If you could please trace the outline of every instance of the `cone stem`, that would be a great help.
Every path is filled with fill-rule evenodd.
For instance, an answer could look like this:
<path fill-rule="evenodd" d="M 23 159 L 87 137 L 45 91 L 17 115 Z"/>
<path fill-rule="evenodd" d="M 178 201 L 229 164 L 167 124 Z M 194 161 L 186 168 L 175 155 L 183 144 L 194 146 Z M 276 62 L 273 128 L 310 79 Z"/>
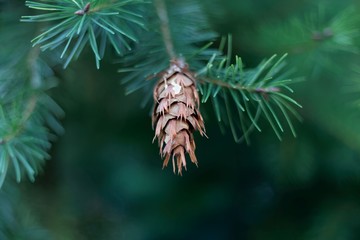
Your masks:
<path fill-rule="evenodd" d="M 154 2 L 157 13 L 160 20 L 160 25 L 163 38 L 166 49 L 167 52 L 170 58 L 171 59 L 175 59 L 176 55 L 174 49 L 173 43 L 170 31 L 168 14 L 164 0 L 155 0 Z"/>

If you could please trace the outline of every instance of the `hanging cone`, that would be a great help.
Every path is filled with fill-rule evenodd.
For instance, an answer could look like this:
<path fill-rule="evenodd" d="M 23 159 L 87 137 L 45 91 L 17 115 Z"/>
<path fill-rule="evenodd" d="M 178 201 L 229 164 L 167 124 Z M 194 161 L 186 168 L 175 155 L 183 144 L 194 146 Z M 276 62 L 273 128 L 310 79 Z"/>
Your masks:
<path fill-rule="evenodd" d="M 172 156 L 173 171 L 176 172 L 176 165 L 178 169 L 178 174 L 182 174 L 182 167 L 186 168 L 185 152 L 188 153 L 192 162 L 197 165 L 197 159 L 195 155 L 195 144 L 193 136 L 193 132 L 198 130 L 202 136 L 205 135 L 205 131 L 203 119 L 199 110 L 199 97 L 196 89 L 194 76 L 188 69 L 187 65 L 183 59 L 176 59 L 171 61 L 170 66 L 167 71 L 163 73 L 162 77 L 154 88 L 154 100 L 155 104 L 152 119 L 153 128 L 155 129 L 155 135 L 154 140 L 158 138 L 160 149 L 160 154 L 164 159 L 163 168 L 167 166 L 170 158 Z"/>

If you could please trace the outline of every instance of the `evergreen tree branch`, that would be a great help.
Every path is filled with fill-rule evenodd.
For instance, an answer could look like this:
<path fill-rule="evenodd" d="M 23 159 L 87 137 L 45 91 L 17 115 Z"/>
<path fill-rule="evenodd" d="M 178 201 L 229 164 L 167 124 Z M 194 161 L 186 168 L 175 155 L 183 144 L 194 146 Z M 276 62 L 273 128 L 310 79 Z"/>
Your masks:
<path fill-rule="evenodd" d="M 276 61 L 276 55 L 263 62 L 256 69 L 245 69 L 240 58 L 236 56 L 234 64 L 231 64 L 231 55 L 223 56 L 217 56 L 215 53 L 208 63 L 206 67 L 198 71 L 199 89 L 202 95 L 202 102 L 207 102 L 210 97 L 212 99 L 214 110 L 220 124 L 222 122 L 229 125 L 232 133 L 236 142 L 240 142 L 243 140 L 249 141 L 248 135 L 252 131 L 256 129 L 261 132 L 258 122 L 260 115 L 263 114 L 273 129 L 278 138 L 281 140 L 280 132 L 284 131 L 283 127 L 277 112 L 274 108 L 275 106 L 283 116 L 294 136 L 296 135 L 293 125 L 289 116 L 288 112 L 292 113 L 295 117 L 299 117 L 292 105 L 302 107 L 296 101 L 282 92 L 285 89 L 292 93 L 293 91 L 288 85 L 293 81 L 288 78 L 288 73 L 283 71 L 285 65 L 284 60 L 286 55 L 280 58 Z M 229 40 L 229 48 L 231 48 L 231 40 Z M 257 109 L 255 114 L 253 108 Z"/>
<path fill-rule="evenodd" d="M 135 8 L 131 5 L 140 5 L 145 2 L 141 0 L 115 1 L 103 1 L 99 0 L 86 3 L 82 1 L 63 1 L 57 0 L 53 1 L 38 2 L 34 1 L 26 1 L 26 5 L 30 8 L 43 11 L 51 11 L 48 13 L 31 16 L 23 16 L 21 21 L 26 22 L 50 22 L 55 21 L 57 22 L 32 40 L 33 46 L 40 45 L 41 50 L 53 50 L 62 47 L 60 58 L 67 58 L 63 67 L 67 67 L 72 60 L 78 58 L 81 53 L 87 44 L 89 44 L 94 54 L 97 68 L 100 68 L 100 61 L 105 54 L 106 43 L 109 43 L 115 50 L 117 54 L 121 55 L 131 49 L 130 42 L 137 42 L 138 40 L 136 36 L 138 31 L 145 28 L 139 9 L 140 7 Z"/>
<path fill-rule="evenodd" d="M 16 180 L 20 183 L 23 173 L 26 173 L 31 181 L 35 181 L 35 176 L 41 168 L 41 165 L 45 159 L 49 157 L 47 150 L 51 147 L 50 140 L 52 137 L 48 128 L 52 129 L 56 133 L 61 133 L 63 130 L 57 119 L 64 113 L 61 109 L 45 92 L 50 86 L 53 75 L 51 70 L 39 57 L 40 52 L 39 47 L 29 48 L 22 38 L 20 43 L 14 42 L 6 48 L 0 50 L 0 138 L 0 187 L 7 176 L 9 168 L 13 168 Z M 3 35 L 1 31 L 0 40 L 13 39 L 18 39 L 15 35 L 22 31 L 27 30 L 24 34 L 30 35 L 31 31 L 26 28 L 20 28 L 12 23 L 8 23 L 7 28 L 12 29 L 12 34 Z"/>

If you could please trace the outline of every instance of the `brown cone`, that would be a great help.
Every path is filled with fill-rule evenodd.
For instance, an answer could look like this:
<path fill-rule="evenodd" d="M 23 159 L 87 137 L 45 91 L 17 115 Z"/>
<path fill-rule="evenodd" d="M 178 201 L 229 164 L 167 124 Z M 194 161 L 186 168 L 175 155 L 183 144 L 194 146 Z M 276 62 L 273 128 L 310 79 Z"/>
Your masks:
<path fill-rule="evenodd" d="M 197 160 L 195 154 L 195 144 L 193 136 L 193 132 L 198 130 L 202 136 L 205 135 L 205 131 L 203 119 L 199 110 L 199 97 L 196 89 L 194 76 L 188 69 L 187 65 L 183 59 L 174 59 L 171 63 L 167 71 L 164 73 L 154 89 L 154 100 L 155 104 L 152 119 L 153 127 L 155 130 L 155 135 L 154 139 L 158 138 L 160 149 L 160 154 L 164 159 L 163 168 L 167 166 L 170 158 L 172 155 L 173 170 L 175 174 L 176 169 L 175 164 L 175 158 L 178 170 L 178 174 L 182 174 L 182 167 L 186 168 L 185 152 L 188 153 L 192 162 L 197 165 Z"/>

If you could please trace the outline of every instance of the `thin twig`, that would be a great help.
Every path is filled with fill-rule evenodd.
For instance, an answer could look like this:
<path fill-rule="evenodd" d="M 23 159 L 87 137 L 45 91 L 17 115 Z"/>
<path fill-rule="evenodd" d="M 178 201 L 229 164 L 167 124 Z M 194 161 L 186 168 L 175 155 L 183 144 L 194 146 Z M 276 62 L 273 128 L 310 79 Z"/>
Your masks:
<path fill-rule="evenodd" d="M 166 48 L 166 50 L 171 60 L 176 58 L 176 54 L 174 48 L 172 39 L 170 31 L 168 15 L 166 7 L 164 0 L 156 0 L 154 1 L 156 10 L 161 23 L 160 24 L 162 34 L 163 38 Z"/>
<path fill-rule="evenodd" d="M 219 80 L 210 78 L 206 78 L 202 77 L 198 79 L 199 83 L 207 83 L 212 84 L 223 87 L 223 88 L 232 89 L 237 89 L 243 91 L 260 93 L 264 94 L 276 92 L 280 92 L 281 91 L 280 88 L 275 87 L 261 88 L 262 87 L 257 88 L 245 86 L 241 84 L 232 84 Z"/>

